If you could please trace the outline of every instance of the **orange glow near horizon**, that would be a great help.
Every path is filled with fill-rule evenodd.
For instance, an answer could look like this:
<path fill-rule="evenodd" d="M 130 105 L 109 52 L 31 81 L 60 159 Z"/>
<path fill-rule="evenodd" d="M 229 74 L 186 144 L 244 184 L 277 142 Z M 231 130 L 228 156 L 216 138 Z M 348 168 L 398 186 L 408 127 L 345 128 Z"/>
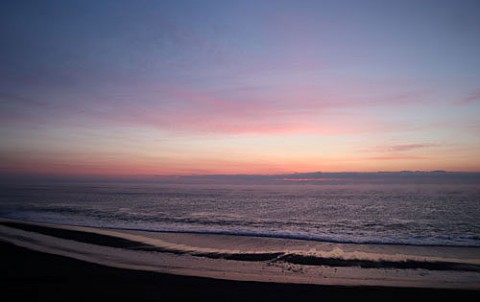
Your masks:
<path fill-rule="evenodd" d="M 0 167 L 3 173 L 29 174 L 64 175 L 175 175 L 210 174 L 281 174 L 314 172 L 318 171 L 327 172 L 368 172 L 387 171 L 420 170 L 424 171 L 441 170 L 464 172 L 473 172 L 480 171 L 480 166 L 469 165 L 470 161 L 466 156 L 445 161 L 442 153 L 431 156 L 423 154 L 396 155 L 366 156 L 360 152 L 356 152 L 350 158 L 348 153 L 343 154 L 334 148 L 330 151 L 324 150 L 323 154 L 295 153 L 299 150 L 291 150 L 278 146 L 279 150 L 261 153 L 258 149 L 249 151 L 238 150 L 235 152 L 227 150 L 214 152 L 210 155 L 206 154 L 173 154 L 157 156 L 136 154 L 132 156 L 126 155 L 107 158 L 77 156 L 47 157 L 38 158 L 32 157 L 27 160 L 21 157 L 4 162 Z M 201 150 L 197 145 L 196 150 Z M 220 155 L 225 152 L 224 156 Z"/>

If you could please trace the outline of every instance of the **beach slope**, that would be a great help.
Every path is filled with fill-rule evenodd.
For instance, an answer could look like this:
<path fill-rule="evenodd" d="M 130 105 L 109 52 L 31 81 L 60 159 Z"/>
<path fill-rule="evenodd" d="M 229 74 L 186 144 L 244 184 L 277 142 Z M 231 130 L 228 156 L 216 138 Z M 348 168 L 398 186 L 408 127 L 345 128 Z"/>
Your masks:
<path fill-rule="evenodd" d="M 170 300 L 184 298 L 213 301 L 257 301 L 276 300 L 281 301 L 323 299 L 350 299 L 361 298 L 378 301 L 402 301 L 406 299 L 431 298 L 448 298 L 463 301 L 479 301 L 480 292 L 473 283 L 463 288 L 455 284 L 449 288 L 435 287 L 408 286 L 409 282 L 399 283 L 403 286 L 391 286 L 379 279 L 369 285 L 361 279 L 326 278 L 319 276 L 312 280 L 312 271 L 338 271 L 344 269 L 359 272 L 365 271 L 367 275 L 380 270 L 398 271 L 398 268 L 381 269 L 377 268 L 363 268 L 357 263 L 335 263 L 316 265 L 311 263 L 301 264 L 288 263 L 284 260 L 273 261 L 264 259 L 276 254 L 279 244 L 297 246 L 308 243 L 276 240 L 245 238 L 237 239 L 240 259 L 224 259 L 225 254 L 209 254 L 212 248 L 207 249 L 201 245 L 215 245 L 216 250 L 226 251 L 232 236 L 221 237 L 196 234 L 148 234 L 132 231 L 121 231 L 122 236 L 115 238 L 116 231 L 77 227 L 48 225 L 2 220 L 1 233 L 1 283 L 5 294 L 18 300 L 25 299 L 33 301 L 97 301 L 106 299 L 133 300 Z M 415 282 L 418 275 L 466 274 L 470 278 L 479 275 L 474 265 L 464 271 L 456 266 L 453 272 L 438 267 L 431 269 L 407 269 L 401 275 L 413 274 Z M 250 246 L 267 242 L 269 247 L 256 254 L 240 253 Z M 194 247 L 205 254 L 194 255 L 178 251 L 190 250 Z M 217 264 L 209 269 L 204 266 Z M 342 247 L 346 252 L 349 247 Z"/>

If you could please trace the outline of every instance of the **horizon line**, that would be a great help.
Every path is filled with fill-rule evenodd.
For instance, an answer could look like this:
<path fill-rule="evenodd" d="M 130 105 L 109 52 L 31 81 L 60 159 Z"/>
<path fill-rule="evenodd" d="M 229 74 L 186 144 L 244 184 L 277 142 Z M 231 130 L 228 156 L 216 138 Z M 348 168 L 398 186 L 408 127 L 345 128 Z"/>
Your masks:
<path fill-rule="evenodd" d="M 92 174 L 82 173 L 78 174 L 62 173 L 28 173 L 22 172 L 0 173 L 0 177 L 77 177 L 96 177 L 101 178 L 116 177 L 120 178 L 137 177 L 203 177 L 214 176 L 218 177 L 223 176 L 227 177 L 236 176 L 263 176 L 267 177 L 272 176 L 278 176 L 318 174 L 332 175 L 333 174 L 386 174 L 420 174 L 424 173 L 435 174 L 480 174 L 480 171 L 461 171 L 439 170 L 401 170 L 389 171 L 385 170 L 371 171 L 354 171 L 319 171 L 297 172 L 273 173 L 201 173 L 179 174 Z"/>

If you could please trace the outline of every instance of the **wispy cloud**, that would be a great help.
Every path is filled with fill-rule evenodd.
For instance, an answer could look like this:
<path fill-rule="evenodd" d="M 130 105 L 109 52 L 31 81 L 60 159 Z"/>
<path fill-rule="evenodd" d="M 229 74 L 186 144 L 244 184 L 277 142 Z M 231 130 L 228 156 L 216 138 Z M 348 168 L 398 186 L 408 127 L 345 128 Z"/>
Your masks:
<path fill-rule="evenodd" d="M 478 89 L 473 91 L 459 101 L 462 104 L 469 104 L 476 103 L 480 102 L 480 89 Z"/>
<path fill-rule="evenodd" d="M 6 124 L 8 125 L 30 121 L 36 115 L 38 111 L 43 111 L 48 105 L 43 102 L 33 98 L 26 97 L 21 95 L 0 91 L 0 124 Z"/>
<path fill-rule="evenodd" d="M 373 157 L 367 157 L 364 159 L 373 160 L 380 160 L 378 161 L 387 160 L 385 161 L 392 160 L 423 160 L 428 159 L 428 157 L 420 156 L 375 156 Z"/>
<path fill-rule="evenodd" d="M 291 95 L 287 98 L 281 95 L 264 99 L 256 95 L 219 95 L 215 93 L 197 92 L 191 90 L 166 88 L 162 88 L 149 95 L 149 101 L 142 101 L 141 107 L 131 100 L 115 103 L 114 99 L 106 102 L 111 105 L 108 111 L 98 109 L 99 105 L 87 109 L 88 117 L 106 124 L 156 128 L 174 132 L 224 134 L 253 134 L 257 135 L 305 133 L 314 133 L 327 135 L 332 134 L 358 133 L 364 131 L 373 123 L 360 116 L 353 117 L 349 112 L 337 112 L 336 108 L 345 108 L 344 102 L 332 100 L 315 99 L 304 95 Z"/>
<path fill-rule="evenodd" d="M 407 144 L 391 144 L 381 145 L 369 148 L 362 149 L 359 151 L 366 153 L 378 153 L 383 154 L 387 153 L 394 154 L 403 154 L 416 151 L 421 150 L 427 149 L 439 146 L 438 144 L 430 143 L 411 143 Z"/>
<path fill-rule="evenodd" d="M 226 91 L 214 92 L 197 91 L 193 89 L 166 87 L 154 87 L 146 85 L 132 88 L 128 93 L 115 95 L 91 95 L 87 93 L 68 96 L 67 100 L 60 95 L 44 96 L 40 99 L 0 93 L 0 107 L 8 119 L 7 123 L 22 122 L 31 125 L 39 124 L 98 125 L 109 127 L 132 127 L 157 129 L 175 134 L 200 135 L 208 134 L 219 135 L 289 135 L 297 134 L 336 135 L 346 135 L 382 131 L 395 131 L 397 126 L 359 114 L 355 111 L 360 107 L 378 106 L 378 103 L 325 94 L 314 90 L 282 90 L 275 92 L 270 89 L 258 89 L 237 94 Z M 425 147 L 417 144 L 392 146 L 390 152 Z"/>
<path fill-rule="evenodd" d="M 373 154 L 371 156 L 361 157 L 365 160 L 380 161 L 394 161 L 425 160 L 429 158 L 425 151 L 426 150 L 440 146 L 439 144 L 429 143 L 412 143 L 408 144 L 397 144 L 383 145 L 365 149 L 360 150 L 360 152 Z"/>
<path fill-rule="evenodd" d="M 416 150 L 421 149 L 429 148 L 435 146 L 434 144 L 428 144 L 422 143 L 424 144 L 403 144 L 387 146 L 386 149 L 386 151 L 400 152 Z"/>

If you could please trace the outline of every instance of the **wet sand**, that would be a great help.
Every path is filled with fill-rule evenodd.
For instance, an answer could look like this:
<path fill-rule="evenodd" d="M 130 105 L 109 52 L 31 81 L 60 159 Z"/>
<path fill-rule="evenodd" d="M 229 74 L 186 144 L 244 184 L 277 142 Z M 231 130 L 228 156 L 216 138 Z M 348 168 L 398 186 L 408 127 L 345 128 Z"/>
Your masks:
<path fill-rule="evenodd" d="M 231 300 L 235 301 L 254 300 L 307 300 L 327 298 L 355 298 L 397 301 L 424 297 L 429 299 L 446 298 L 474 301 L 480 297 L 478 274 L 474 265 L 465 270 L 460 267 L 453 267 L 452 271 L 439 267 L 432 269 L 362 268 L 360 263 L 319 263 L 293 264 L 283 260 L 272 261 L 269 257 L 282 246 L 288 249 L 302 247 L 310 251 L 314 244 L 317 254 L 323 250 L 328 251 L 332 248 L 331 244 L 289 241 L 278 239 L 252 238 L 235 238 L 237 253 L 242 259 L 225 259 L 225 254 L 218 253 L 213 257 L 203 257 L 214 250 L 235 255 L 228 247 L 232 247 L 232 236 L 188 234 L 176 234 L 110 230 L 65 226 L 55 226 L 3 220 L 1 228 L 2 270 L 2 279 L 7 294 L 31 300 L 49 301 L 62 300 L 99 300 L 105 298 L 133 299 L 132 300 L 193 298 L 203 300 Z M 348 260 L 349 248 L 358 250 L 358 246 L 342 246 L 343 257 Z M 467 249 L 464 256 L 474 256 L 479 251 Z M 195 246 L 194 252 L 202 251 L 206 255 L 195 255 L 190 253 Z M 382 250 L 385 256 L 384 247 L 368 247 L 375 251 Z M 264 251 L 258 251 L 259 244 L 266 244 Z M 350 273 L 357 274 L 357 278 L 345 278 Z M 407 250 L 419 252 L 415 249 L 407 246 Z M 434 257 L 441 257 L 442 251 Z M 251 254 L 252 246 L 256 252 Z"/>
<path fill-rule="evenodd" d="M 167 274 L 114 268 L 85 262 L 61 256 L 37 252 L 1 242 L 0 246 L 2 253 L 0 264 L 3 295 L 17 301 L 103 301 L 107 299 L 111 301 L 144 301 L 148 300 L 175 301 L 179 299 L 191 299 L 199 301 L 307 301 L 328 299 L 335 300 L 365 299 L 369 301 L 404 301 L 420 299 L 436 300 L 445 299 L 460 301 L 479 301 L 480 291 L 462 290 L 374 287 L 352 287 L 237 281 L 230 281 L 207 278 L 189 277 Z"/>

